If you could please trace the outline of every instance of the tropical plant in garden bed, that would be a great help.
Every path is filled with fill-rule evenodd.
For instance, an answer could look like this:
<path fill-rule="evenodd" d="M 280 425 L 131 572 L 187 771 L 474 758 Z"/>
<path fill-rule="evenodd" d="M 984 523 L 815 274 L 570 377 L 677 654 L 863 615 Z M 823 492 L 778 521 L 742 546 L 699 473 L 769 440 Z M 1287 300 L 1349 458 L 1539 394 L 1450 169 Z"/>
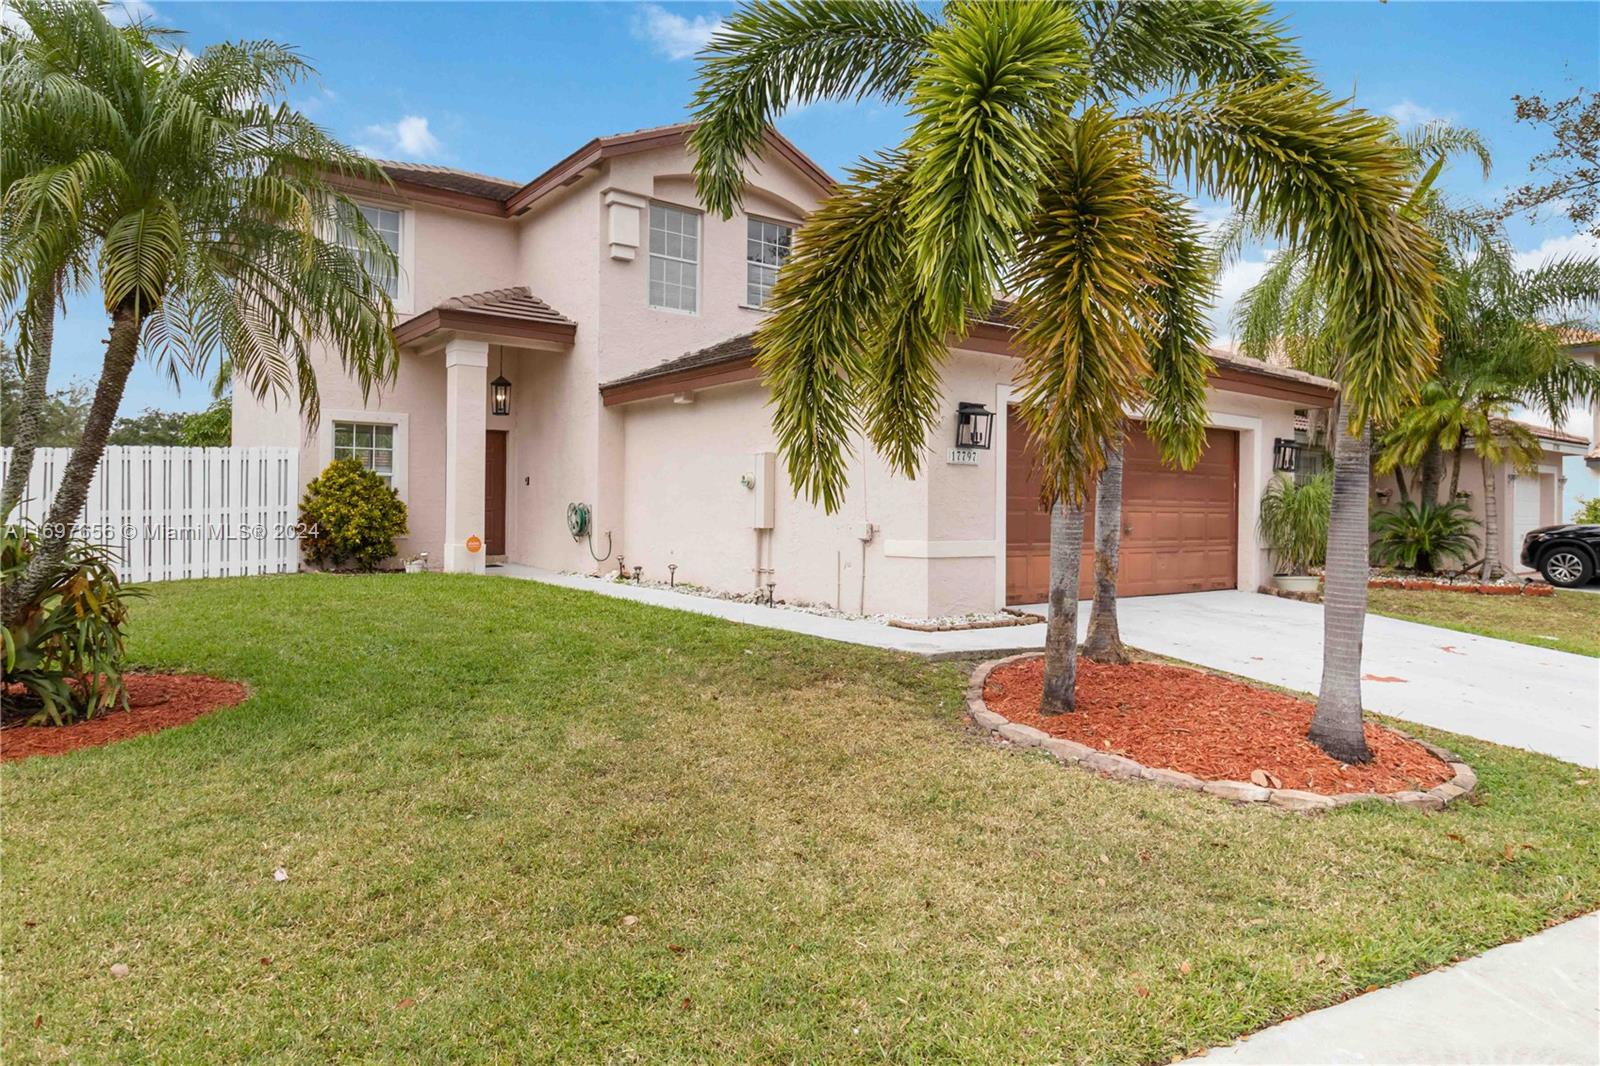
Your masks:
<path fill-rule="evenodd" d="M 1479 545 L 1470 505 L 1463 501 L 1453 499 L 1441 504 L 1430 500 L 1401 502 L 1397 507 L 1378 511 L 1372 518 L 1372 558 L 1377 565 L 1397 567 L 1423 574 L 1434 574 L 1443 560 L 1454 559 L 1463 563 L 1474 558 Z"/>
<path fill-rule="evenodd" d="M 1277 475 L 1269 484 L 1261 499 L 1258 528 L 1278 566 L 1275 576 L 1280 587 L 1288 591 L 1307 592 L 1316 590 L 1316 579 L 1310 576 L 1313 569 L 1322 566 L 1325 561 L 1332 496 L 1332 478 L 1325 472 L 1299 483 L 1293 476 Z"/>
<path fill-rule="evenodd" d="M 122 584 L 105 548 L 71 537 L 61 558 L 49 572 L 49 581 L 28 601 L 15 604 L 15 622 L 7 622 L 3 629 L 4 677 L 0 684 L 0 718 L 59 725 L 95 715 L 125 701 L 123 674 L 125 652 L 123 630 L 128 617 L 128 600 L 142 590 Z M 39 550 L 39 534 L 31 525 L 6 523 L 0 545 L 0 583 L 26 570 Z"/>
<path fill-rule="evenodd" d="M 0 305 L 29 317 L 55 301 L 53 285 L 97 281 L 110 325 L 102 370 L 80 440 L 65 466 L 29 564 L 7 578 L 1 615 L 9 628 L 45 590 L 66 554 L 141 343 L 152 359 L 196 372 L 226 349 L 234 384 L 257 394 L 297 392 L 302 412 L 314 422 L 319 407 L 310 346 L 324 344 L 366 391 L 391 376 L 396 365 L 392 306 L 380 278 L 395 271 L 394 254 L 333 183 L 337 180 L 387 181 L 374 163 L 335 141 L 281 99 L 292 86 L 314 72 L 294 51 L 269 41 L 232 42 L 192 53 L 146 33 L 121 31 L 91 0 L 14 0 L 0 36 L 0 127 L 6 130 L 6 151 L 0 154 Z"/>
<path fill-rule="evenodd" d="M 300 509 L 302 551 L 311 562 L 338 567 L 349 564 L 367 572 L 396 554 L 395 539 L 407 533 L 407 508 L 395 490 L 357 458 L 335 460 L 308 485 Z"/>
<path fill-rule="evenodd" d="M 1273 241 L 1298 242 L 1334 284 L 1329 297 L 1344 330 L 1346 415 L 1354 424 L 1389 412 L 1426 374 L 1432 334 L 1432 241 L 1402 210 L 1413 192 L 1409 160 L 1384 121 L 1328 97 L 1265 4 L 951 4 L 938 20 L 915 5 L 802 2 L 746 4 L 725 21 L 703 54 L 692 145 L 701 200 L 726 217 L 740 205 L 745 164 L 782 108 L 823 98 L 885 98 L 910 108 L 913 128 L 901 144 L 866 161 L 809 217 L 773 293 L 774 314 L 759 328 L 757 360 L 774 395 L 774 428 L 795 486 L 831 511 L 842 503 L 850 442 L 858 429 L 897 473 L 915 475 L 939 415 L 945 345 L 1003 289 L 1017 293 L 1019 407 L 1041 458 L 1044 498 L 1065 514 L 1054 517 L 1045 709 L 1055 714 L 1072 708 L 1081 504 L 1121 439 L 1124 411 L 1144 406 L 1148 430 L 1168 460 L 1191 466 L 1204 444 L 1205 311 L 1212 294 L 1212 267 L 1192 212 L 1165 180 L 1180 175 L 1204 195 L 1233 201 Z M 1359 746 L 1359 698 L 1345 701 L 1345 730 Z"/>

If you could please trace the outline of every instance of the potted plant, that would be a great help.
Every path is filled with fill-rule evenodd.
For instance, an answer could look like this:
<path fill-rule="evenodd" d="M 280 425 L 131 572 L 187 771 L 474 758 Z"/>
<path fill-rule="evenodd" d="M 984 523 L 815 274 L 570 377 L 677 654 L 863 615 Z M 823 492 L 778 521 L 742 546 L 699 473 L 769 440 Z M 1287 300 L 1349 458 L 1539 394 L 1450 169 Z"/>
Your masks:
<path fill-rule="evenodd" d="M 1322 566 L 1325 561 L 1332 496 L 1332 478 L 1324 472 L 1300 484 L 1285 476 L 1275 476 L 1262 497 L 1258 528 L 1275 562 L 1274 587 L 1287 592 L 1316 592 L 1320 579 L 1311 573 L 1312 568 Z"/>
<path fill-rule="evenodd" d="M 406 573 L 421 573 L 426 571 L 427 567 L 427 553 L 423 552 L 405 560 L 404 569 Z"/>

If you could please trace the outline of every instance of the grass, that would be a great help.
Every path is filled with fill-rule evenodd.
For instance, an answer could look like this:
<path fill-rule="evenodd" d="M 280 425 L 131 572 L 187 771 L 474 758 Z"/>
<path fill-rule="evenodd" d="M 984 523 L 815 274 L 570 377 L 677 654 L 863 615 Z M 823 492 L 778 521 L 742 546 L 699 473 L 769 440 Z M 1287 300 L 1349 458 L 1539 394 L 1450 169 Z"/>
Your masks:
<path fill-rule="evenodd" d="M 156 1060 L 637 1062 L 756 1061 L 1162 1062 L 1600 907 L 1600 797 L 1590 772 L 1539 756 L 1419 728 L 1466 755 L 1482 778 L 1479 803 L 1434 816 L 1373 804 L 1313 819 L 1063 770 L 1040 755 L 1001 751 L 963 729 L 962 669 L 517 581 L 430 576 L 261 578 L 162 585 L 136 607 L 131 653 L 140 663 L 246 679 L 254 698 L 177 731 L 1 768 L 3 1049 L 7 1062 Z"/>
<path fill-rule="evenodd" d="M 1600 657 L 1600 595 L 1577 591 L 1557 590 L 1552 597 L 1496 596 L 1446 591 L 1420 590 L 1370 589 L 1368 612 L 1592 657 Z"/>

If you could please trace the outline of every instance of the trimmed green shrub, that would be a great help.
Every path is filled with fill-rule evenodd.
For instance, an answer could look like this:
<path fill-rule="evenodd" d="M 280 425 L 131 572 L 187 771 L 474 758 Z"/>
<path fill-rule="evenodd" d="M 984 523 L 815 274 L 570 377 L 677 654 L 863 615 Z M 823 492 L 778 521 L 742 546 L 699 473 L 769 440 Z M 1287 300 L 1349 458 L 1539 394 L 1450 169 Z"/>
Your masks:
<path fill-rule="evenodd" d="M 127 600 L 143 590 L 122 584 L 110 560 L 109 549 L 74 538 L 46 588 L 29 603 L 17 625 L 3 629 L 4 681 L 22 686 L 22 697 L 5 690 L 3 717 L 24 717 L 31 724 L 64 724 L 87 718 L 126 700 L 123 627 L 128 617 Z M 28 525 L 7 523 L 0 544 L 0 581 L 8 585 L 25 570 L 38 545 L 38 534 Z"/>
<path fill-rule="evenodd" d="M 340 567 L 350 565 L 367 572 L 396 554 L 395 539 L 407 533 L 407 511 L 397 492 L 355 458 L 334 461 L 308 485 L 301 505 L 302 547 L 307 557 L 316 563 Z"/>
<path fill-rule="evenodd" d="M 1591 524 L 1600 524 L 1600 497 L 1585 499 L 1580 498 L 1579 502 L 1580 506 L 1573 518 L 1574 523 Z"/>
<path fill-rule="evenodd" d="M 1332 497 L 1332 479 L 1330 473 L 1322 473 L 1299 485 L 1288 476 L 1275 476 L 1262 496 L 1258 527 L 1281 573 L 1303 575 L 1325 562 Z"/>
<path fill-rule="evenodd" d="M 1473 531 L 1477 524 L 1466 501 L 1454 500 L 1444 504 L 1406 502 L 1391 510 L 1378 511 L 1371 519 L 1371 528 L 1375 538 L 1372 548 L 1373 559 L 1380 565 L 1391 566 L 1427 574 L 1434 573 L 1439 562 L 1450 557 L 1464 563 L 1477 554 L 1479 539 Z"/>

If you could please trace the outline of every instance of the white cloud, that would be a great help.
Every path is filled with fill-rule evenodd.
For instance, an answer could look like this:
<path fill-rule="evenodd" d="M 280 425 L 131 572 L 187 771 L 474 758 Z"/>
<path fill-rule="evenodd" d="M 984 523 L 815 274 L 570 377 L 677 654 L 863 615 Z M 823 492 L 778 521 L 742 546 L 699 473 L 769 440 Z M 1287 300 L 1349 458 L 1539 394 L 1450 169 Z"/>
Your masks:
<path fill-rule="evenodd" d="M 1513 257 L 1515 266 L 1520 270 L 1534 269 L 1553 259 L 1562 257 L 1579 256 L 1600 259 L 1600 239 L 1585 232 L 1558 237 L 1546 238 L 1534 249 L 1516 252 Z"/>
<path fill-rule="evenodd" d="M 1386 109 L 1386 113 L 1402 126 L 1418 126 L 1437 121 L 1450 121 L 1454 116 L 1439 112 L 1406 98 Z"/>
<path fill-rule="evenodd" d="M 429 121 L 425 116 L 407 115 L 395 123 L 371 125 L 364 130 L 362 135 L 366 142 L 356 147 L 365 154 L 382 157 L 396 156 L 416 160 L 437 157 L 443 146 L 429 128 Z"/>
<path fill-rule="evenodd" d="M 723 26 L 719 17 L 698 14 L 691 19 L 674 13 L 656 4 L 644 4 L 634 16 L 631 27 L 634 36 L 649 43 L 660 54 L 671 60 L 680 60 L 692 57 L 709 43 L 710 39 Z"/>
<path fill-rule="evenodd" d="M 1231 343 L 1233 336 L 1231 319 L 1234 307 L 1246 291 L 1264 276 L 1270 264 L 1273 254 L 1272 250 L 1264 250 L 1260 259 L 1242 257 L 1223 270 L 1219 277 L 1214 306 L 1211 313 L 1212 342 L 1219 345 Z"/>
<path fill-rule="evenodd" d="M 154 7 L 145 0 L 115 0 L 102 6 L 107 19 L 115 25 L 124 26 L 136 23 L 146 23 L 159 21 L 159 17 Z"/>

